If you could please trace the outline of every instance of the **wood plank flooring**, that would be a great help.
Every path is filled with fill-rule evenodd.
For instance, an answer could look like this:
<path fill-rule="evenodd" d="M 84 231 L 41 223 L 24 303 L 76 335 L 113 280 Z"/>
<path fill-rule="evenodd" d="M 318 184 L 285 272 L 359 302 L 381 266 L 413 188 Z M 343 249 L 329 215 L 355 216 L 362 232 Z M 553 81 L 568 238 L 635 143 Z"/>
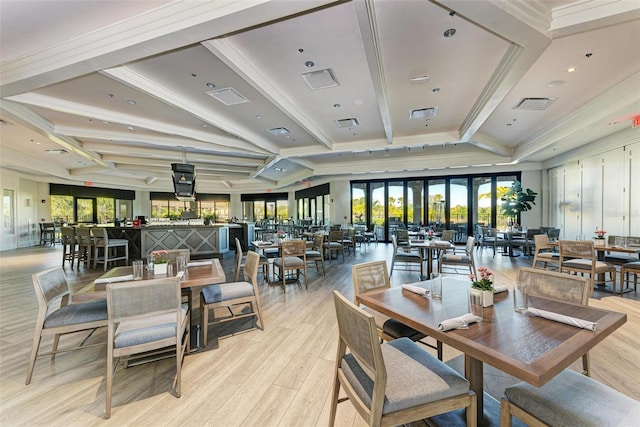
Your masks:
<path fill-rule="evenodd" d="M 171 359 L 119 370 L 114 380 L 112 419 L 104 421 L 106 347 L 58 354 L 54 360 L 44 357 L 38 359 L 31 385 L 24 384 L 37 307 L 31 279 L 32 273 L 61 263 L 61 247 L 28 248 L 0 253 L 0 426 L 37 425 L 58 426 L 122 425 L 299 426 L 328 426 L 330 394 L 336 347 L 337 330 L 331 293 L 335 288 L 352 299 L 351 264 L 370 260 L 391 259 L 391 245 L 381 244 L 347 258 L 344 264 L 334 260 L 327 264 L 326 278 L 310 267 L 308 290 L 295 284 L 288 285 L 285 294 L 280 286 L 261 285 L 261 296 L 266 327 L 265 331 L 253 330 L 220 338 L 219 335 L 243 330 L 241 325 L 231 325 L 222 330 L 212 330 L 208 350 L 186 357 L 183 370 L 182 397 L 177 399 L 171 390 L 175 364 Z M 628 322 L 592 351 L 592 377 L 640 401 L 640 306 L 639 295 L 633 293 L 620 297 L 597 293 L 590 305 L 628 313 Z M 497 283 L 511 283 L 518 267 L 530 265 L 530 260 L 524 257 L 493 256 L 485 250 L 476 263 L 494 269 Z M 485 368 L 485 389 L 496 398 L 501 396 L 505 386 L 516 382 L 514 378 L 490 367 Z M 348 401 L 339 405 L 337 426 L 361 426 L 365 424 Z M 102 273 L 82 268 L 79 272 L 66 268 L 68 279 L 76 291 Z M 418 273 L 397 270 L 392 275 L 392 285 L 416 281 Z M 462 359 L 459 352 L 445 345 L 445 358 L 458 369 L 462 370 Z M 85 335 L 75 334 L 62 338 L 61 347 L 80 342 Z M 228 277 L 232 277 L 233 257 L 228 257 L 222 262 Z M 90 338 L 90 342 L 105 341 L 106 333 L 101 329 Z M 52 339 L 44 339 L 42 347 L 49 348 Z"/>

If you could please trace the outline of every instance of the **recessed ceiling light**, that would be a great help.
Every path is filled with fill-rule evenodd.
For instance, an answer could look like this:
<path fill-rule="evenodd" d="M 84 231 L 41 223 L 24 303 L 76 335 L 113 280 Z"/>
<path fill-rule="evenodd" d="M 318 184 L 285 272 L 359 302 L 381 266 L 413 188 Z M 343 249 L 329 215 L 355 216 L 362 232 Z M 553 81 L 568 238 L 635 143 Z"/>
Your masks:
<path fill-rule="evenodd" d="M 62 149 L 47 149 L 49 150 L 45 150 L 45 153 L 53 155 L 66 154 L 67 152 L 66 150 Z"/>
<path fill-rule="evenodd" d="M 215 88 L 215 84 L 211 83 L 206 83 L 206 86 L 210 88 Z"/>
<path fill-rule="evenodd" d="M 127 99 L 127 103 L 131 105 L 134 105 L 138 103 L 134 100 L 129 99 L 128 101 Z"/>
<path fill-rule="evenodd" d="M 436 87 L 432 89 L 432 92 L 435 93 L 439 93 L 441 89 L 438 87 Z"/>
<path fill-rule="evenodd" d="M 555 81 L 551 81 L 545 86 L 550 87 L 558 87 L 563 85 L 567 82 L 563 80 L 553 80 Z"/>
<path fill-rule="evenodd" d="M 203 128 L 207 128 L 208 126 L 208 124 L 204 123 L 201 125 Z"/>
<path fill-rule="evenodd" d="M 332 105 L 334 106 L 332 107 L 336 108 L 340 108 L 341 106 L 341 105 L 337 103 Z"/>
<path fill-rule="evenodd" d="M 127 130 L 132 131 L 135 129 L 133 126 L 129 126 L 128 125 Z"/>
<path fill-rule="evenodd" d="M 421 75 L 419 76 L 415 76 L 410 78 L 410 82 L 415 84 L 422 83 L 426 82 L 429 78 L 429 76 L 425 75 Z"/>
<path fill-rule="evenodd" d="M 256 115 L 255 118 L 259 120 L 263 118 L 262 117 L 261 115 Z"/>
<path fill-rule="evenodd" d="M 571 67 L 567 69 L 567 72 L 571 73 L 576 71 L 576 68 L 575 67 Z"/>
<path fill-rule="evenodd" d="M 315 66 L 315 63 L 312 61 L 306 61 L 304 65 L 308 68 L 311 68 Z"/>
<path fill-rule="evenodd" d="M 108 121 L 102 121 L 103 124 L 110 124 L 110 122 Z"/>
<path fill-rule="evenodd" d="M 456 32 L 456 29 L 452 28 L 451 28 L 447 30 L 443 33 L 443 36 L 446 38 L 452 37 Z"/>

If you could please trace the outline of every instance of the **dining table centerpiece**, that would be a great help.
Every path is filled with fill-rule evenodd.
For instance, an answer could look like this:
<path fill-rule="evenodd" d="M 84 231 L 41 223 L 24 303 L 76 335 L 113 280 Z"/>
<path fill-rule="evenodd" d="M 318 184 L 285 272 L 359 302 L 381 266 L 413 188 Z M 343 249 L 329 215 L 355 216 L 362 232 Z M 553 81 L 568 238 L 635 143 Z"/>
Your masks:
<path fill-rule="evenodd" d="M 165 276 L 167 272 L 168 258 L 168 250 L 156 250 L 151 252 L 151 261 L 154 266 L 153 270 L 155 275 L 160 275 L 165 274 Z"/>
<path fill-rule="evenodd" d="M 605 236 L 606 232 L 605 230 L 596 228 L 595 232 L 595 236 L 593 237 L 595 246 L 605 246 Z"/>
<path fill-rule="evenodd" d="M 427 233 L 427 239 L 430 241 L 434 240 L 435 234 L 434 230 L 430 229 Z"/>
<path fill-rule="evenodd" d="M 477 267 L 478 276 L 472 274 L 468 275 L 472 282 L 470 292 L 473 293 L 478 293 L 482 295 L 482 303 L 483 307 L 489 307 L 493 305 L 494 288 L 493 285 L 493 272 L 485 267 Z"/>

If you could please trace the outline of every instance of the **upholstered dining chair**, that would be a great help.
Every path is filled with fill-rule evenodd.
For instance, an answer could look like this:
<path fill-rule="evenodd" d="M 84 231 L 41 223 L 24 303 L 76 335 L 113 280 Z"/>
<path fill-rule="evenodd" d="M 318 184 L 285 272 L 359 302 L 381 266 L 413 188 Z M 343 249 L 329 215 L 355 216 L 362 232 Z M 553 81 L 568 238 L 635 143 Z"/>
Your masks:
<path fill-rule="evenodd" d="M 236 236 L 235 241 L 236 250 L 235 261 L 235 266 L 234 281 L 236 282 L 239 280 L 240 274 L 245 265 L 246 261 L 246 255 L 243 254 L 242 247 L 240 240 Z M 269 261 L 265 255 L 261 254 L 260 256 L 259 265 L 263 267 L 263 277 L 265 281 L 268 276 L 269 268 Z"/>
<path fill-rule="evenodd" d="M 316 270 L 319 271 L 319 262 L 322 267 L 323 275 L 325 277 L 325 266 L 323 250 L 324 236 L 321 234 L 315 234 L 313 238 L 313 244 L 312 248 L 306 250 L 306 263 L 315 262 Z"/>
<path fill-rule="evenodd" d="M 420 277 L 423 277 L 424 264 L 423 260 L 422 251 L 418 250 L 417 251 L 411 250 L 406 247 L 399 247 L 398 242 L 395 235 L 392 235 L 393 255 L 390 272 L 391 275 L 397 263 L 403 264 L 407 270 L 410 270 L 412 265 L 417 264 L 419 267 Z"/>
<path fill-rule="evenodd" d="M 181 373 L 184 353 L 188 351 L 190 339 L 190 315 L 188 304 L 183 304 L 181 298 L 180 279 L 176 277 L 127 282 L 112 283 L 107 285 L 108 331 L 106 381 L 106 401 L 105 418 L 110 418 L 111 412 L 113 382 L 119 359 L 123 357 L 129 358 L 143 353 L 147 356 L 174 347 L 176 362 L 175 392 L 177 397 L 181 397 Z"/>
<path fill-rule="evenodd" d="M 281 257 L 274 259 L 273 264 L 274 276 L 276 276 L 282 281 L 283 291 L 286 291 L 286 277 L 288 271 L 296 271 L 296 279 L 299 280 L 300 272 L 302 271 L 305 283 L 305 288 L 307 288 L 308 283 L 306 256 L 306 242 L 303 240 L 290 240 L 281 242 Z"/>
<path fill-rule="evenodd" d="M 261 257 L 255 252 L 249 251 L 246 256 L 246 260 L 243 271 L 245 281 L 211 285 L 202 289 L 200 293 L 200 310 L 201 328 L 203 336 L 203 346 L 207 347 L 208 337 L 208 325 L 216 324 L 246 317 L 257 317 L 261 329 L 264 330 L 264 321 L 261 309 L 259 291 L 257 285 L 257 273 Z M 216 308 L 225 308 L 227 316 L 216 317 Z M 210 310 L 212 314 L 212 321 L 208 320 Z M 245 312 L 244 307 L 248 306 L 250 310 Z M 242 310 L 237 309 L 243 306 Z"/>
<path fill-rule="evenodd" d="M 329 426 L 335 425 L 338 403 L 349 400 L 368 426 L 392 426 L 410 423 L 461 408 L 466 408 L 466 421 L 468 426 L 476 426 L 476 396 L 469 388 L 469 381 L 406 337 L 380 344 L 373 316 L 354 305 L 334 289 L 333 294 L 339 330 L 338 350 L 336 359 Z M 339 398 L 341 387 L 347 398 Z"/>
<path fill-rule="evenodd" d="M 173 263 L 174 264 L 176 263 L 176 259 L 181 256 L 185 258 L 187 262 L 190 261 L 190 249 L 186 248 L 182 248 L 184 249 L 175 249 L 167 250 L 167 258 L 169 263 Z"/>
<path fill-rule="evenodd" d="M 453 268 L 457 275 L 458 273 L 458 268 L 463 267 L 468 268 L 471 274 L 476 275 L 476 270 L 474 257 L 475 239 L 474 237 L 469 236 L 465 246 L 464 255 L 460 254 L 453 254 L 442 252 L 438 264 L 438 268 L 439 272 L 443 272 L 443 268 Z"/>
<path fill-rule="evenodd" d="M 498 247 L 504 247 L 509 242 L 505 239 L 498 237 L 498 232 L 496 228 L 492 228 L 482 227 L 482 236 L 480 244 L 480 249 L 481 253 L 485 247 L 491 247 L 493 251 L 494 258 Z"/>
<path fill-rule="evenodd" d="M 328 254 L 329 259 L 331 263 L 333 253 L 336 252 L 336 260 L 339 254 L 343 255 L 342 256 L 342 261 L 344 264 L 344 247 L 341 242 L 343 238 L 343 234 L 341 230 L 333 230 L 329 232 L 327 241 L 323 243 L 323 248 Z"/>
<path fill-rule="evenodd" d="M 560 253 L 559 260 L 559 265 L 560 272 L 566 271 L 572 273 L 588 274 L 590 279 L 591 296 L 594 297 L 594 291 L 595 275 L 602 274 L 610 273 L 614 294 L 616 289 L 616 276 L 617 274 L 615 266 L 609 264 L 601 261 L 597 261 L 594 245 L 593 241 L 567 240 L 558 240 Z"/>
<path fill-rule="evenodd" d="M 37 356 L 50 355 L 53 360 L 57 353 L 105 345 L 105 342 L 89 345 L 84 345 L 85 340 L 77 347 L 58 350 L 58 344 L 62 335 L 78 332 L 87 331 L 93 332 L 96 328 L 107 326 L 107 304 L 105 300 L 76 303 L 72 303 L 70 290 L 62 268 L 54 267 L 32 275 L 33 284 L 38 304 L 38 312 L 30 357 L 27 371 L 26 384 L 30 384 Z M 39 353 L 42 336 L 55 335 L 51 352 Z"/>
<path fill-rule="evenodd" d="M 559 265 L 559 253 L 553 251 L 553 247 L 550 243 L 548 235 L 544 234 L 538 234 L 534 236 L 534 251 L 533 268 L 537 268 L 537 263 L 542 261 L 544 269 L 546 269 L 548 264 L 553 264 L 557 266 Z"/>
<path fill-rule="evenodd" d="M 389 274 L 387 268 L 387 262 L 384 260 L 379 260 L 352 265 L 352 278 L 354 290 L 354 303 L 360 306 L 358 302 L 358 297 L 369 292 L 382 289 L 387 289 L 391 287 Z M 414 341 L 419 341 L 428 346 L 437 350 L 438 359 L 442 360 L 443 352 L 442 343 L 438 340 L 436 346 L 421 341 L 426 335 L 402 323 L 366 306 L 361 306 L 362 309 L 373 315 L 380 339 L 387 341 L 399 338 L 406 337 Z"/>
<path fill-rule="evenodd" d="M 633 262 L 629 262 L 622 265 L 620 273 L 621 277 L 621 296 L 625 295 L 624 294 L 624 289 L 625 285 L 629 285 L 631 282 L 630 276 L 634 276 L 633 277 L 634 292 L 637 292 L 638 277 L 640 276 L 640 261 Z"/>
<path fill-rule="evenodd" d="M 125 260 L 125 264 L 128 264 L 129 256 L 127 239 L 115 239 L 108 236 L 107 228 L 103 227 L 93 227 L 91 231 L 94 238 L 94 270 L 99 262 L 104 265 L 104 271 L 106 271 L 109 263 L 121 260 Z M 124 249 L 124 256 L 117 253 L 118 249 Z M 102 256 L 100 256 L 100 250 L 102 250 Z"/>
<path fill-rule="evenodd" d="M 528 287 L 528 294 L 575 304 L 588 305 L 589 297 L 589 280 L 585 278 L 573 275 L 569 275 L 545 270 L 523 267 L 518 270 L 517 276 L 517 280 L 527 283 Z M 588 352 L 582 355 L 583 374 L 590 376 L 590 357 Z"/>

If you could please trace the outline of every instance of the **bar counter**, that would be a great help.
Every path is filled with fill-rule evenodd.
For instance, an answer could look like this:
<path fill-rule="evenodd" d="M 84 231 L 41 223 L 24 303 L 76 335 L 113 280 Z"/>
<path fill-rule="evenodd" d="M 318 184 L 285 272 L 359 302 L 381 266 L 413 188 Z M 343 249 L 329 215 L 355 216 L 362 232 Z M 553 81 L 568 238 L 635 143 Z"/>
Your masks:
<path fill-rule="evenodd" d="M 190 249 L 192 259 L 217 257 L 221 257 L 230 250 L 230 238 L 242 233 L 242 226 L 237 224 L 215 224 L 211 225 L 173 225 L 128 227 L 108 227 L 109 238 L 127 239 L 129 243 L 129 256 L 130 260 L 145 258 L 151 251 L 162 249 Z"/>

